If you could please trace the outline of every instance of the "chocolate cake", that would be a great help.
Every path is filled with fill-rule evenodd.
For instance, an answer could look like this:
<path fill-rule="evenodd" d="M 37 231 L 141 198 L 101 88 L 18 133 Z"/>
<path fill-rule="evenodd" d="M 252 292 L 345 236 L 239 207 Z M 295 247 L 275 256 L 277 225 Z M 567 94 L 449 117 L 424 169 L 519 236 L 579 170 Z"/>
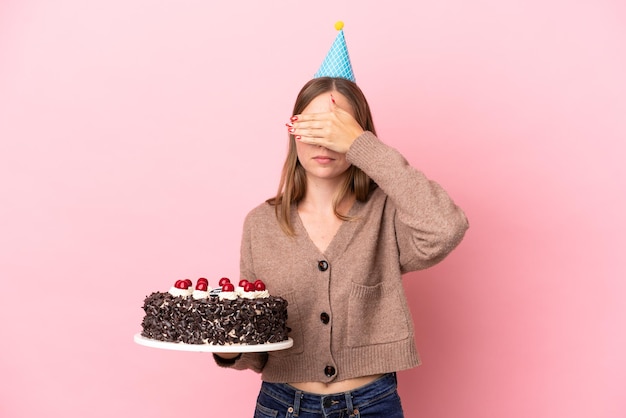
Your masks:
<path fill-rule="evenodd" d="M 213 290 L 209 289 L 205 279 L 199 279 L 195 292 L 190 289 L 191 281 L 177 281 L 175 286 L 168 292 L 154 292 L 145 298 L 143 307 L 145 314 L 142 323 L 142 336 L 159 341 L 180 342 L 187 344 L 211 344 L 220 345 L 239 344 L 252 345 L 285 341 L 289 337 L 286 325 L 288 302 L 283 298 L 269 295 L 263 283 L 258 281 L 253 284 L 242 281 L 237 291 L 230 282 L 220 281 L 222 288 Z"/>

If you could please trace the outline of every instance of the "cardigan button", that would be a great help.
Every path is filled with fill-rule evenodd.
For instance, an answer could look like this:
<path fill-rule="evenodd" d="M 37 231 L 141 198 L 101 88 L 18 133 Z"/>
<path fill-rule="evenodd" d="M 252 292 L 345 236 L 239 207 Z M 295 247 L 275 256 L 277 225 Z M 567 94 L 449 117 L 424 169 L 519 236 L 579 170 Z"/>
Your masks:
<path fill-rule="evenodd" d="M 329 266 L 328 262 L 324 260 L 322 260 L 318 262 L 318 269 L 323 272 L 327 270 Z"/>
<path fill-rule="evenodd" d="M 324 370 L 324 372 L 327 377 L 331 377 L 335 375 L 336 373 L 336 369 L 332 366 L 326 366 Z"/>
<path fill-rule="evenodd" d="M 330 319 L 330 317 L 328 313 L 324 312 L 323 311 L 320 315 L 320 319 L 323 324 L 328 324 Z"/>

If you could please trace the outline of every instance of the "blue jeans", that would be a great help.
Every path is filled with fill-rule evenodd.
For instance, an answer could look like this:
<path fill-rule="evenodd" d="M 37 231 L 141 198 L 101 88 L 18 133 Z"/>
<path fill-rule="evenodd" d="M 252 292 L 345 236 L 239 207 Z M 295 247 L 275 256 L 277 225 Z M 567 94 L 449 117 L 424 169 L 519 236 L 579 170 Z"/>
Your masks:
<path fill-rule="evenodd" d="M 289 418 L 293 417 L 308 418 L 370 418 L 400 418 L 404 417 L 400 400 L 397 390 L 397 382 L 395 373 L 389 373 L 370 383 L 351 391 L 327 395 L 319 395 L 301 391 L 287 384 L 263 382 L 258 398 L 254 418 Z"/>

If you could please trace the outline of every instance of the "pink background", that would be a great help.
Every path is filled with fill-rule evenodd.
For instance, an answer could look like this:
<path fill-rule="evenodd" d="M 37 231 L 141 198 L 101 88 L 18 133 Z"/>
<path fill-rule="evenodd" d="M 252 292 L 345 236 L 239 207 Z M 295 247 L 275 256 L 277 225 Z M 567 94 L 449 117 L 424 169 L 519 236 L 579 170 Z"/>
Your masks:
<path fill-rule="evenodd" d="M 626 115 L 626 8 L 621 0 L 438 1 L 434 2 L 301 1 L 241 2 L 126 0 L 6 0 L 0 3 L 0 335 L 0 417 L 252 416 L 259 379 L 254 373 L 219 370 L 207 354 L 162 351 L 135 345 L 131 338 L 140 328 L 142 299 L 152 290 L 165 290 L 178 278 L 237 276 L 241 224 L 247 211 L 274 193 L 286 147 L 285 123 L 298 90 L 316 70 L 335 36 L 334 21 L 342 18 L 357 79 L 370 100 L 381 139 L 399 149 L 416 166 L 441 183 L 467 212 L 472 227 L 462 245 L 442 265 L 404 278 L 424 366 L 398 374 L 407 417 L 625 417 L 626 411 L 625 267 L 624 263 Z"/>

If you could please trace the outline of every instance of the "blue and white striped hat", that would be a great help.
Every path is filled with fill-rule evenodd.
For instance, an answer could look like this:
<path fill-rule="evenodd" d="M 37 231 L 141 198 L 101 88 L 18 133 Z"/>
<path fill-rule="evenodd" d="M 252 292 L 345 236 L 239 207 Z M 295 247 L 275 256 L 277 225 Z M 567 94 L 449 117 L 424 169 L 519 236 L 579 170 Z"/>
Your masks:
<path fill-rule="evenodd" d="M 355 78 L 353 72 L 343 31 L 344 22 L 338 21 L 335 25 L 335 27 L 339 32 L 336 37 L 322 64 L 314 76 L 314 78 L 325 77 L 340 77 L 355 82 Z"/>

